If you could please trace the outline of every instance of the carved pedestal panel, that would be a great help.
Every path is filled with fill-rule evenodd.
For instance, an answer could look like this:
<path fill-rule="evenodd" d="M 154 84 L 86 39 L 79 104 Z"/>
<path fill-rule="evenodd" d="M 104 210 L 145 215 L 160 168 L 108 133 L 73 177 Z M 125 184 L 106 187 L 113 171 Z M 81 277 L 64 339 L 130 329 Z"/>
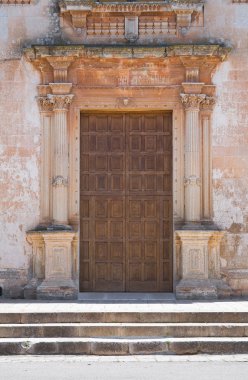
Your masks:
<path fill-rule="evenodd" d="M 75 257 L 77 253 L 77 245 L 75 233 L 68 231 L 57 231 L 49 232 L 46 231 L 42 232 L 28 232 L 28 240 L 33 246 L 33 275 L 31 280 L 25 289 L 25 298 L 50 299 L 76 299 L 78 291 L 75 279 L 77 271 L 77 268 L 75 264 Z"/>
<path fill-rule="evenodd" d="M 219 250 L 221 238 L 223 237 L 223 232 L 210 230 L 177 230 L 176 235 L 180 240 L 177 254 L 180 256 L 181 262 L 181 279 L 176 288 L 176 297 L 179 299 L 216 299 L 230 294 L 230 288 L 220 279 L 220 252 Z"/>

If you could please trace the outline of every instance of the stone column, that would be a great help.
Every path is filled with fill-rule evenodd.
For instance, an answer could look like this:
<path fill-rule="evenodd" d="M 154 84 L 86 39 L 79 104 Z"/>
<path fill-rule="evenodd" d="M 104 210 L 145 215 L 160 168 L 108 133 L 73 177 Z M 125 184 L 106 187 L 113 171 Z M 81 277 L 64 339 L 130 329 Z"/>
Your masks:
<path fill-rule="evenodd" d="M 185 109 L 185 222 L 200 222 L 201 218 L 201 179 L 200 175 L 201 170 L 200 155 L 200 134 L 199 111 L 200 104 L 205 99 L 205 95 L 201 94 L 181 94 L 181 99 Z"/>
<path fill-rule="evenodd" d="M 61 229 L 68 229 L 68 167 L 69 163 L 68 158 L 68 143 L 67 116 L 68 109 L 74 95 L 68 94 L 51 94 L 47 96 L 53 105 L 54 117 L 53 117 L 52 140 L 52 200 L 52 221 L 56 230 L 56 226 Z M 54 92 L 53 85 L 50 84 Z"/>

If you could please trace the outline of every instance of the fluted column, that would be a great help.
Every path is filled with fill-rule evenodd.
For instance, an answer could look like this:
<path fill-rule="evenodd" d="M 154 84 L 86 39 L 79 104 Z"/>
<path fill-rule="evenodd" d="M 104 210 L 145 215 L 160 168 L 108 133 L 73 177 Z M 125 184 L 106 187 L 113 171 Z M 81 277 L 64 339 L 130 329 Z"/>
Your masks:
<path fill-rule="evenodd" d="M 207 220 L 211 220 L 212 212 L 211 197 L 212 199 L 212 188 L 211 184 L 212 172 L 212 166 L 211 161 L 212 163 L 211 146 L 211 131 L 212 111 L 215 104 L 215 98 L 211 96 L 207 96 L 201 104 L 202 124 L 202 138 L 203 142 L 202 147 L 202 181 L 203 215 L 203 219 Z"/>
<path fill-rule="evenodd" d="M 49 222 L 51 215 L 50 210 L 51 196 L 50 192 L 51 162 L 51 150 L 50 146 L 51 142 L 51 125 L 53 106 L 50 100 L 45 96 L 39 96 L 37 99 L 40 111 L 41 117 L 41 127 L 42 141 L 41 148 L 42 152 L 41 169 L 41 222 Z"/>
<path fill-rule="evenodd" d="M 200 158 L 201 160 L 200 151 L 200 134 L 199 111 L 200 104 L 204 100 L 206 96 L 202 94 L 181 94 L 181 99 L 185 109 L 185 222 L 200 222 L 201 216 L 201 167 Z"/>
<path fill-rule="evenodd" d="M 67 118 L 67 112 L 74 95 L 69 94 L 64 95 L 50 95 L 48 97 L 53 105 L 54 117 L 53 117 L 52 140 L 52 216 L 53 224 L 58 225 L 68 225 L 68 141 Z"/>

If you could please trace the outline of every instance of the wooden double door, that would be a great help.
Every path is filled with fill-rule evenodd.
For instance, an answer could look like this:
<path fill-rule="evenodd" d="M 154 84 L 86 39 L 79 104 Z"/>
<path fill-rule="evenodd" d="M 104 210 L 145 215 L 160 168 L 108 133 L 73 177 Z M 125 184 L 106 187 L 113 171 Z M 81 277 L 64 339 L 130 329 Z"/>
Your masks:
<path fill-rule="evenodd" d="M 81 114 L 80 191 L 80 291 L 141 292 L 172 292 L 172 130 L 172 120 L 171 113 L 117 113 L 103 114 Z"/>

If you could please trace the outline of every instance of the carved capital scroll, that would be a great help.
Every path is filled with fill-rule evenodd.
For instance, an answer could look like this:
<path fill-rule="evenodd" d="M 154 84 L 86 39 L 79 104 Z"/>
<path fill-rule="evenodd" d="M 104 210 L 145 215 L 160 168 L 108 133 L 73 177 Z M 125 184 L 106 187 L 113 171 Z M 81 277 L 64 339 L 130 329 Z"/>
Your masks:
<path fill-rule="evenodd" d="M 48 97 L 48 98 L 53 105 L 53 110 L 56 111 L 67 111 L 73 99 L 74 95 L 53 95 L 49 94 Z"/>
<path fill-rule="evenodd" d="M 194 109 L 199 110 L 200 105 L 206 97 L 206 95 L 202 94 L 180 94 L 182 103 L 185 109 L 187 110 Z"/>
<path fill-rule="evenodd" d="M 52 112 L 53 110 L 53 104 L 50 99 L 46 96 L 42 97 L 37 97 L 38 107 L 39 105 L 40 112 Z"/>
<path fill-rule="evenodd" d="M 213 108 L 216 102 L 216 101 L 215 97 L 210 96 L 206 96 L 206 98 L 202 101 L 200 105 L 201 105 L 201 109 L 204 110 L 210 110 L 210 112 Z"/>

